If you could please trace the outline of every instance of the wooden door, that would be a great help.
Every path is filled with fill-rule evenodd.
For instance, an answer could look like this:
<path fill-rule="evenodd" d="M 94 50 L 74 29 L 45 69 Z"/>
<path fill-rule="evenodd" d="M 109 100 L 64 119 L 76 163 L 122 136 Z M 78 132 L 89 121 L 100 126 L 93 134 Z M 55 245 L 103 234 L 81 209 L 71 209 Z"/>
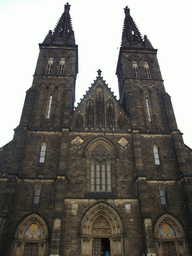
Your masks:
<path fill-rule="evenodd" d="M 24 252 L 23 256 L 38 256 L 39 246 L 39 244 L 37 243 L 27 243 L 25 246 Z"/>
<path fill-rule="evenodd" d="M 174 256 L 178 255 L 176 253 L 175 244 L 172 242 L 163 242 L 162 246 L 163 256 Z"/>

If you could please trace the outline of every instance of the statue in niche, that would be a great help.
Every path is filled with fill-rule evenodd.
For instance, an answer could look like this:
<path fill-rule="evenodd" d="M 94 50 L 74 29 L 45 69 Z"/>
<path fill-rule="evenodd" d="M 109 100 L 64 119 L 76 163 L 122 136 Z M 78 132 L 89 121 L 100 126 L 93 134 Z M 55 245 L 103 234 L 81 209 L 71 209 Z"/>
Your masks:
<path fill-rule="evenodd" d="M 79 129 L 83 128 L 83 120 L 82 116 L 78 116 L 76 119 L 76 128 Z"/>
<path fill-rule="evenodd" d="M 103 126 L 103 115 L 104 109 L 103 108 L 103 104 L 99 103 L 97 107 L 97 112 L 98 120 L 98 124 L 99 128 L 102 128 Z"/>
<path fill-rule="evenodd" d="M 87 113 L 87 126 L 89 129 L 93 128 L 94 120 L 94 113 L 93 104 L 91 100 L 88 102 Z"/>
<path fill-rule="evenodd" d="M 123 117 L 120 117 L 118 120 L 118 126 L 120 130 L 123 130 L 125 127 L 125 122 Z"/>
<path fill-rule="evenodd" d="M 107 105 L 107 118 L 108 126 L 110 129 L 113 128 L 114 120 L 114 113 L 113 104 L 110 100 Z"/>

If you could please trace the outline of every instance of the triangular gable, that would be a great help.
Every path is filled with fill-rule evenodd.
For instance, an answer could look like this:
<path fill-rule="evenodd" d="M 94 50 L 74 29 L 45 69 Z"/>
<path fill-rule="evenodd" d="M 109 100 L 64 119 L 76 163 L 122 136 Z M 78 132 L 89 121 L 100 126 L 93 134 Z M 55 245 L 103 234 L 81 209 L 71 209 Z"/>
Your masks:
<path fill-rule="evenodd" d="M 116 98 L 107 85 L 101 76 L 101 72 L 99 69 L 98 74 L 96 79 L 88 91 L 75 110 L 73 114 L 73 128 L 82 130 L 86 129 L 87 130 L 120 130 L 126 130 L 129 122 L 129 119 L 127 115 L 116 99 Z"/>

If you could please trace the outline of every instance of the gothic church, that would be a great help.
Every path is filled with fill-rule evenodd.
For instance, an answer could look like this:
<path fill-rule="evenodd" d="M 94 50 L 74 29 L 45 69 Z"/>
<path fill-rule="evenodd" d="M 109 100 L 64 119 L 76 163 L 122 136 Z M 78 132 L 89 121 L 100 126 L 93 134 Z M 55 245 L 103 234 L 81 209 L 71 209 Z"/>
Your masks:
<path fill-rule="evenodd" d="M 124 8 L 125 16 L 120 50 L 116 70 L 120 99 L 116 99 L 103 79 L 101 70 L 98 70 L 96 79 L 78 106 L 74 108 L 76 78 L 78 71 L 78 48 L 76 44 L 70 16 L 70 6 L 68 2 L 60 19 L 54 30 L 49 32 L 40 46 L 40 51 L 32 85 L 27 91 L 20 122 L 15 131 L 13 140 L 0 149 L 0 251 L 2 256 L 92 256 L 105 255 L 107 250 L 111 256 L 136 256 L 140 255 L 161 256 L 183 256 L 192 255 L 192 150 L 184 144 L 181 133 L 177 126 L 170 98 L 165 90 L 157 58 L 157 51 L 146 36 L 142 37 L 132 18 L 128 7 Z"/>

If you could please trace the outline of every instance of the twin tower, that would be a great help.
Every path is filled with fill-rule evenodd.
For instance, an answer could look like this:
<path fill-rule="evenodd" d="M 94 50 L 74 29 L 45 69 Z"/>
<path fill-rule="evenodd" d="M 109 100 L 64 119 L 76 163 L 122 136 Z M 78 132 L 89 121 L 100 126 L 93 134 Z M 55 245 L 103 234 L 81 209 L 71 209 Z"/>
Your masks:
<path fill-rule="evenodd" d="M 112 256 L 142 255 L 163 256 L 183 256 L 192 255 L 192 220 L 191 216 L 192 204 L 192 150 L 183 143 L 182 135 L 177 126 L 170 98 L 165 90 L 157 58 L 157 51 L 146 36 L 142 37 L 130 14 L 130 9 L 126 7 L 120 51 L 116 70 L 120 98 L 118 102 L 103 79 L 101 70 L 99 70 L 96 79 L 78 106 L 74 108 L 76 78 L 78 71 L 78 48 L 76 44 L 70 16 L 70 6 L 67 2 L 65 9 L 54 30 L 49 32 L 40 46 L 40 51 L 32 85 L 27 92 L 20 123 L 16 129 L 13 140 L 0 149 L 0 229 L 1 255 L 12 256 L 90 256 L 103 255 L 108 252 Z"/>

